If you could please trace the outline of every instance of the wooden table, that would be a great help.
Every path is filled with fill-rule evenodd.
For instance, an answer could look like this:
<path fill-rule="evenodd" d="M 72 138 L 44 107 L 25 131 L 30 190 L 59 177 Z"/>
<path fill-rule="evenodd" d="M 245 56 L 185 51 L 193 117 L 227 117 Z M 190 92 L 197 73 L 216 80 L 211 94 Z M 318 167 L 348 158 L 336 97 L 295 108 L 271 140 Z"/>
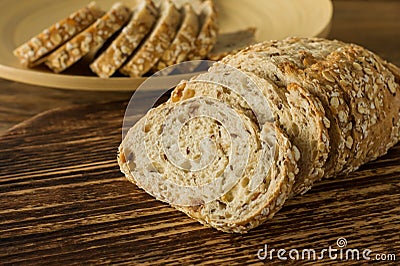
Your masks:
<path fill-rule="evenodd" d="M 379 163 L 371 163 L 347 179 L 326 181 L 301 198 L 291 201 L 268 227 L 272 232 L 268 235 L 257 229 L 251 234 L 241 236 L 222 234 L 210 229 L 206 229 L 165 205 L 157 202 L 127 183 L 119 172 L 115 162 L 114 153 L 120 139 L 118 131 L 126 101 L 130 99 L 131 93 L 74 91 L 38 87 L 0 79 L 0 135 L 4 134 L 0 155 L 0 263 L 55 264 L 109 264 L 113 262 L 128 263 L 133 261 L 151 264 L 166 263 L 198 263 L 207 261 L 212 264 L 227 262 L 226 264 L 258 262 L 254 254 L 266 243 L 272 243 L 277 247 L 304 247 L 313 242 L 319 248 L 333 245 L 342 230 L 343 236 L 348 237 L 360 247 L 370 248 L 376 251 L 396 253 L 400 261 L 400 232 L 399 183 L 396 178 L 400 175 L 399 163 L 400 151 L 399 145 Z M 335 10 L 329 37 L 360 44 L 400 66 L 400 1 L 388 0 L 336 0 L 333 5 Z M 78 144 L 92 151 L 84 161 L 76 161 L 80 155 L 75 153 L 79 139 L 77 133 L 88 139 L 88 144 Z M 20 122 L 47 110 L 88 103 L 92 105 L 51 112 L 16 126 Z M 44 161 L 35 160 L 42 148 L 51 151 Z M 305 210 L 315 221 L 304 222 L 301 214 Z M 350 205 L 356 201 L 370 209 L 363 211 Z M 359 192 L 346 193 L 346 188 L 356 184 Z M 321 212 L 318 217 L 318 209 L 326 206 L 333 211 L 329 214 Z M 67 131 L 59 127 L 65 123 L 71 123 L 75 126 Z M 61 139 L 57 140 L 50 138 L 54 132 L 58 134 L 65 133 Z M 333 224 L 336 213 L 346 220 Z M 382 176 L 381 179 L 364 179 L 369 175 Z M 48 125 L 50 120 L 59 126 L 55 129 Z M 103 180 L 90 180 L 98 176 L 100 170 Z M 377 190 L 369 191 L 370 184 L 376 185 Z M 389 191 L 395 191 L 392 197 L 384 196 Z M 278 232 L 286 222 L 286 231 Z M 310 226 L 315 226 L 314 231 L 306 232 Z M 64 151 L 55 149 L 62 143 Z M 92 191 L 82 188 L 83 184 L 89 186 Z M 368 193 L 375 194 L 372 198 L 365 198 Z M 107 121 L 96 121 L 100 116 Z M 146 213 L 153 207 L 155 213 Z M 168 225 L 163 224 L 163 220 L 168 220 Z M 335 199 L 345 205 L 336 204 Z M 82 206 L 93 209 L 82 210 Z M 299 227 L 306 231 L 297 232 Z M 319 197 L 327 199 L 319 201 Z M 351 219 L 363 217 L 355 221 Z M 357 233 L 358 228 L 363 234 Z"/>

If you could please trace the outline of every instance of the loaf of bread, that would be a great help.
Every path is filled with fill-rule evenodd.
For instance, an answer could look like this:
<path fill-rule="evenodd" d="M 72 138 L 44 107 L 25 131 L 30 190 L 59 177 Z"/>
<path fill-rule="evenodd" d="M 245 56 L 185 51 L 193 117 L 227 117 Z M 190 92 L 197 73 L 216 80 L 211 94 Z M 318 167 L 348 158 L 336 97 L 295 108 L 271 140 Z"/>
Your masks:
<path fill-rule="evenodd" d="M 228 56 L 211 66 L 208 72 L 197 76 L 176 86 L 167 102 L 153 109 L 129 130 L 119 148 L 118 160 L 121 170 L 128 179 L 158 199 L 166 202 L 202 223 L 222 231 L 244 233 L 272 217 L 291 196 L 307 192 L 317 180 L 352 172 L 362 165 L 386 153 L 400 138 L 400 69 L 358 45 L 318 38 L 289 38 L 284 40 L 259 43 Z"/>

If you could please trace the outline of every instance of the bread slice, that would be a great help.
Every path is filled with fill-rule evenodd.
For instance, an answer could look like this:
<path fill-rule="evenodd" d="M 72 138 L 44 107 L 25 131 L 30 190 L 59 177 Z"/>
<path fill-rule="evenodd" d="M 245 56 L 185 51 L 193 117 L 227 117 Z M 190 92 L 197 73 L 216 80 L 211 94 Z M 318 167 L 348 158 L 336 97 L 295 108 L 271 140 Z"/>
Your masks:
<path fill-rule="evenodd" d="M 245 232 L 273 216 L 275 212 L 281 208 L 293 184 L 296 165 L 292 148 L 290 142 L 282 132 L 272 124 L 265 125 L 263 133 L 258 132 L 255 124 L 244 115 L 239 112 L 234 111 L 239 118 L 243 127 L 242 133 L 227 132 L 226 128 L 235 128 L 239 125 L 231 116 L 227 116 L 225 121 L 221 123 L 208 117 L 198 116 L 206 113 L 215 115 L 210 99 L 198 98 L 186 100 L 179 105 L 168 103 L 153 109 L 128 132 L 120 147 L 119 164 L 129 180 L 141 187 L 154 196 L 168 203 L 204 224 L 226 232 Z M 206 168 L 195 171 L 189 171 L 176 166 L 165 153 L 171 147 L 162 145 L 163 134 L 176 137 L 180 150 L 184 152 L 186 157 L 193 162 L 201 155 L 208 154 L 199 144 L 200 140 L 211 138 L 215 144 L 215 158 Z M 259 159 L 267 151 L 263 149 L 266 141 L 273 145 L 276 140 L 276 151 L 273 155 L 271 167 L 263 173 L 264 164 L 259 164 Z M 181 127 L 168 127 L 168 115 L 178 119 L 190 113 L 187 124 L 182 120 Z M 219 195 L 219 185 L 211 187 L 216 189 L 197 189 L 212 183 L 223 184 L 228 182 L 227 192 Z M 230 172 L 240 171 L 233 183 L 229 183 L 224 171 Z M 260 178 L 260 185 L 253 190 L 249 189 L 252 178 L 256 178 Z M 159 177 L 145 179 L 146 171 Z M 242 157 L 246 150 L 249 151 L 248 158 Z M 186 201 L 192 204 L 185 205 L 176 203 Z M 240 144 L 237 148 L 234 144 L 237 140 Z M 247 159 L 247 164 L 240 168 Z M 253 174 L 264 173 L 255 177 Z M 239 139 L 231 141 L 231 137 Z"/>
<path fill-rule="evenodd" d="M 116 70 L 120 68 L 127 59 L 139 45 L 144 38 L 149 33 L 158 17 L 158 10 L 152 0 L 141 0 L 133 12 L 134 13 L 129 23 L 123 28 L 121 33 L 112 42 L 103 53 L 102 52 L 94 62 L 90 64 L 91 70 L 99 76 L 103 78 L 107 78 L 114 74 Z"/>
<path fill-rule="evenodd" d="M 195 47 L 188 55 L 187 60 L 197 60 L 206 58 L 207 56 L 214 46 L 217 40 L 217 36 L 219 28 L 218 22 L 218 18 L 216 8 L 212 0 L 206 0 L 201 4 L 202 9 L 200 17 L 201 28 L 199 33 L 195 41 Z"/>
<path fill-rule="evenodd" d="M 196 206 L 173 206 L 206 226 L 210 226 L 221 231 L 232 233 L 245 233 L 261 224 L 267 220 L 272 218 L 283 206 L 291 190 L 294 180 L 294 173 L 298 170 L 294 158 L 294 152 L 290 142 L 286 135 L 277 127 L 272 124 L 264 125 L 263 130 L 268 130 L 275 130 L 276 148 L 273 162 L 267 176 L 263 179 L 261 185 L 254 190 L 249 189 L 249 177 L 245 176 L 227 193 L 217 200 Z M 261 135 L 266 134 L 262 131 Z"/>
<path fill-rule="evenodd" d="M 199 75 L 195 80 L 210 79 L 215 82 L 222 83 L 226 83 L 233 88 L 237 86 L 236 84 L 247 84 L 249 83 L 234 77 L 231 73 L 232 67 L 241 71 L 250 78 L 255 85 L 260 89 L 261 95 L 246 96 L 253 86 L 243 89 L 240 94 L 243 98 L 244 95 L 247 102 L 263 99 L 268 103 L 259 103 L 254 106 L 264 106 L 268 104 L 273 114 L 275 122 L 282 128 L 289 137 L 295 148 L 297 160 L 301 166 L 300 171 L 296 177 L 296 182 L 293 188 L 293 194 L 304 193 L 311 188 L 314 181 L 321 178 L 324 172 L 323 167 L 327 159 L 330 147 L 328 130 L 323 121 L 327 119 L 324 115 L 324 110 L 320 102 L 299 86 L 292 84 L 287 87 L 279 87 L 273 82 L 266 77 L 260 79 L 260 70 L 254 70 L 252 67 L 256 64 L 247 65 L 246 59 L 242 57 L 232 57 L 230 61 L 215 64 L 210 68 L 208 73 Z M 244 109 L 250 118 L 252 113 L 266 113 L 266 111 L 259 110 L 255 107 L 248 107 L 242 103 L 239 105 Z M 194 89 L 194 94 L 211 93 L 212 90 L 206 86 L 199 88 Z M 237 106 L 236 102 L 230 102 L 230 105 Z M 217 94 L 226 94 L 226 92 L 218 91 Z M 253 69 L 251 73 L 247 69 Z M 174 92 L 171 99 L 176 95 Z M 264 69 L 268 72 L 268 67 Z M 184 90 L 183 95 L 187 94 Z M 224 64 L 228 63 L 230 67 Z"/>
<path fill-rule="evenodd" d="M 351 124 L 349 111 L 349 107 L 346 101 L 345 96 L 337 84 L 331 84 L 322 74 L 322 70 L 318 72 L 312 68 L 317 61 L 320 62 L 333 51 L 341 47 L 343 43 L 314 38 L 312 39 L 290 38 L 280 41 L 276 41 L 266 42 L 252 46 L 236 55 L 250 58 L 248 64 L 254 68 L 264 69 L 262 75 L 266 76 L 280 86 L 283 87 L 293 83 L 299 85 L 311 94 L 313 98 L 320 101 L 325 111 L 326 119 L 322 120 L 329 131 L 330 150 L 327 161 L 324 167 L 325 176 L 332 176 L 342 170 L 350 154 L 350 149 L 345 145 L 347 140 L 351 137 Z"/>
<path fill-rule="evenodd" d="M 353 171 L 363 164 L 380 156 L 386 153 L 389 147 L 393 146 L 399 139 L 394 136 L 398 135 L 399 107 L 399 101 L 396 97 L 396 93 L 399 88 L 395 81 L 395 76 L 382 64 L 383 60 L 369 51 L 357 45 L 346 44 L 341 49 L 334 52 L 327 57 L 327 62 L 335 62 L 336 66 L 332 66 L 329 73 L 335 81 L 347 95 L 350 104 L 353 121 L 353 128 L 354 144 L 351 151 L 352 155 L 347 161 L 343 172 L 348 173 Z"/>
<path fill-rule="evenodd" d="M 14 50 L 13 53 L 19 60 L 21 64 L 28 67 L 32 67 L 40 63 L 42 58 L 55 49 L 64 43 L 83 30 L 104 14 L 104 11 L 94 2 L 90 2 L 89 4 L 73 13 L 67 17 L 57 22 Z"/>
<path fill-rule="evenodd" d="M 324 173 L 324 168 L 330 150 L 329 121 L 325 115 L 325 111 L 320 101 L 296 83 L 292 83 L 288 84 L 276 82 L 275 78 L 276 72 L 275 66 L 269 63 L 263 54 L 247 51 L 246 53 L 242 52 L 232 56 L 225 57 L 221 62 L 248 73 L 253 73 L 264 80 L 262 85 L 264 96 L 271 100 L 270 104 L 275 113 L 276 120 L 288 135 L 292 142 L 300 151 L 301 156 L 299 165 L 301 165 L 299 174 L 296 177 L 296 182 L 293 189 L 293 194 L 297 194 L 304 193 L 310 189 L 314 181 L 321 179 Z"/>
<path fill-rule="evenodd" d="M 398 108 L 395 91 L 397 87 L 394 76 L 383 66 L 382 60 L 372 53 L 361 47 L 341 42 L 315 38 L 310 39 L 290 38 L 282 41 L 275 41 L 256 45 L 243 52 L 250 60 L 249 64 L 257 65 L 254 58 L 258 56 L 264 57 L 264 63 L 257 63 L 261 65 L 271 64 L 276 68 L 267 72 L 270 78 L 275 77 L 275 82 L 285 84 L 298 83 L 321 101 L 323 105 L 330 123 L 330 131 L 331 150 L 325 168 L 325 177 L 335 176 L 340 173 L 347 173 L 356 169 L 362 164 L 383 154 L 397 141 L 395 137 L 398 131 Z M 384 146 L 376 139 L 382 139 Z M 385 133 L 383 128 L 390 128 Z M 383 117 L 391 117 L 391 119 L 383 119 Z M 380 119 L 385 122 L 377 123 Z"/>
<path fill-rule="evenodd" d="M 256 28 L 252 27 L 232 32 L 222 33 L 218 35 L 217 40 L 215 45 L 208 55 L 207 58 L 211 60 L 217 61 L 221 59 L 229 54 L 234 54 L 243 49 L 251 45 L 256 43 Z"/>
<path fill-rule="evenodd" d="M 52 70 L 56 73 L 61 72 L 75 63 L 90 52 L 101 47 L 107 39 L 111 37 L 116 32 L 129 20 L 131 13 L 130 8 L 118 2 L 116 2 L 107 13 L 83 31 L 49 55 L 45 63 Z"/>
<path fill-rule="evenodd" d="M 194 49 L 194 43 L 199 31 L 199 19 L 197 15 L 190 4 L 188 3 L 181 8 L 182 18 L 183 16 L 182 23 L 172 43 L 168 49 L 164 53 L 158 62 L 155 68 L 155 71 L 163 69 L 168 66 L 169 66 L 183 62 L 187 57 L 188 53 Z"/>
<path fill-rule="evenodd" d="M 176 34 L 178 28 L 181 22 L 181 15 L 179 11 L 171 0 L 166 0 L 161 3 L 160 12 L 160 17 L 152 32 L 144 42 L 128 61 L 118 70 L 123 74 L 133 77 L 140 77 L 149 71 L 158 61 L 171 44 Z"/>

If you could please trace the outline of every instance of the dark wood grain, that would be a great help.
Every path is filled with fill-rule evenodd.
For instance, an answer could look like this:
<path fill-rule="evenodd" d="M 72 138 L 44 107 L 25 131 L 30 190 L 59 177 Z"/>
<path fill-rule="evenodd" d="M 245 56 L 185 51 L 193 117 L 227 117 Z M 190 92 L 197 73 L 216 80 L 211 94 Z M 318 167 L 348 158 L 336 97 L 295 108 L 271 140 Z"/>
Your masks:
<path fill-rule="evenodd" d="M 87 91 L 76 91 L 48 88 L 24 84 L 17 82 L 0 79 L 0 135 L 16 124 L 44 111 L 60 107 L 66 107 L 75 104 L 83 104 L 94 103 L 102 101 L 123 100 L 129 100 L 132 92 L 109 92 Z"/>
<path fill-rule="evenodd" d="M 136 265 L 140 263 L 151 265 L 168 264 L 176 265 L 189 264 L 232 265 L 262 263 L 257 257 L 257 251 L 267 244 L 272 248 L 299 249 L 312 248 L 318 251 L 329 246 L 335 247 L 337 238 L 344 237 L 348 240 L 348 248 L 371 249 L 374 253 L 393 253 L 400 259 L 400 181 L 400 145 L 396 146 L 384 157 L 367 165 L 352 175 L 324 181 L 318 184 L 307 194 L 291 199 L 274 219 L 244 235 L 222 233 L 212 229 L 206 228 L 165 204 L 157 201 L 126 180 L 120 172 L 116 160 L 117 147 L 121 140 L 121 128 L 126 102 L 113 102 L 49 111 L 15 127 L 0 139 L 0 264 L 56 265 L 69 264 L 123 264 Z M 263 261 L 277 265 L 282 262 L 276 259 Z M 316 261 L 296 261 L 310 266 Z M 347 261 L 348 264 L 359 264 L 359 261 Z M 328 259 L 327 263 L 336 262 Z"/>

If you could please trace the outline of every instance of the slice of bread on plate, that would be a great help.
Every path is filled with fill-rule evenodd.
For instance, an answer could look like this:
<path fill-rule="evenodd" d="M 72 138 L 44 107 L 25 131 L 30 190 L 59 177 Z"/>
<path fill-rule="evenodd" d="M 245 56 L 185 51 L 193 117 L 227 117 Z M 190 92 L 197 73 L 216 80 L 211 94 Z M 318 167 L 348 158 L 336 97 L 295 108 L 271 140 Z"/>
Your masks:
<path fill-rule="evenodd" d="M 107 78 L 114 74 L 124 63 L 140 44 L 143 39 L 148 35 L 155 23 L 158 17 L 158 9 L 151 0 L 142 0 L 134 10 L 130 21 L 122 30 L 112 43 L 108 46 L 106 50 L 99 55 L 90 65 L 91 70 L 100 77 Z"/>
<path fill-rule="evenodd" d="M 199 19 L 197 15 L 190 4 L 188 3 L 181 8 L 182 18 L 182 23 L 173 41 L 168 49 L 164 53 L 158 62 L 155 68 L 155 71 L 160 70 L 166 67 L 185 61 L 189 52 L 191 52 L 194 48 L 195 40 L 198 34 L 199 28 Z"/>
<path fill-rule="evenodd" d="M 82 32 L 77 35 L 48 56 L 45 63 L 53 72 L 58 73 L 63 71 L 91 52 L 93 52 L 98 49 L 115 33 L 124 26 L 129 19 L 131 14 L 130 8 L 119 2 L 116 2 L 107 13 Z"/>
<path fill-rule="evenodd" d="M 148 72 L 159 60 L 171 44 L 176 34 L 178 28 L 181 22 L 181 14 L 172 1 L 166 0 L 161 3 L 160 12 L 159 10 L 160 16 L 150 35 L 145 39 L 141 45 L 119 70 L 123 74 L 133 77 L 140 77 Z"/>
<path fill-rule="evenodd" d="M 189 53 L 187 59 L 190 60 L 197 60 L 206 58 L 207 56 L 214 46 L 217 40 L 218 30 L 219 32 L 218 16 L 215 4 L 212 0 L 205 0 L 201 5 L 201 9 L 200 20 L 201 28 L 199 33 L 195 41 L 195 46 L 193 50 Z"/>
<path fill-rule="evenodd" d="M 61 45 L 86 28 L 104 14 L 104 11 L 94 2 L 90 2 L 89 4 L 73 13 L 66 18 L 59 21 L 43 31 L 25 43 L 18 47 L 13 51 L 14 55 L 18 58 L 21 64 L 25 66 L 32 67 L 42 62 L 41 59 Z"/>

